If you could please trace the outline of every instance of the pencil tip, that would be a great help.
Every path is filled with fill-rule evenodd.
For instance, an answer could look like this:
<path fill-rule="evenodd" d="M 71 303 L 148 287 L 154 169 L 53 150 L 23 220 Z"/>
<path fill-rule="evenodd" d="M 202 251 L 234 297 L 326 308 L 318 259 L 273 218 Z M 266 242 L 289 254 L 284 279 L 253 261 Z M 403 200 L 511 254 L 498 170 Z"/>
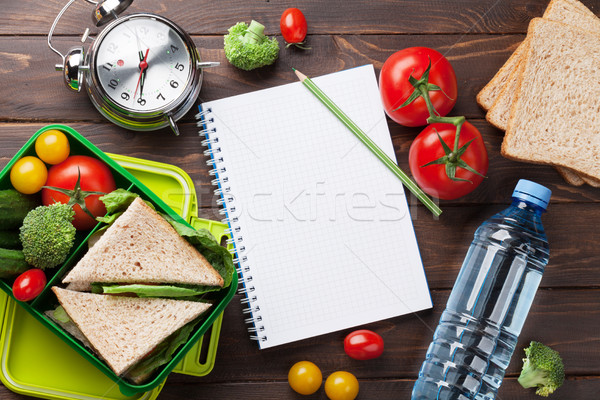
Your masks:
<path fill-rule="evenodd" d="M 295 73 L 296 69 L 293 67 L 292 68 L 292 69 Z"/>
<path fill-rule="evenodd" d="M 294 70 L 294 71 L 296 75 L 300 81 L 305 81 L 303 80 L 307 79 L 307 77 L 299 71 L 295 69 Z"/>

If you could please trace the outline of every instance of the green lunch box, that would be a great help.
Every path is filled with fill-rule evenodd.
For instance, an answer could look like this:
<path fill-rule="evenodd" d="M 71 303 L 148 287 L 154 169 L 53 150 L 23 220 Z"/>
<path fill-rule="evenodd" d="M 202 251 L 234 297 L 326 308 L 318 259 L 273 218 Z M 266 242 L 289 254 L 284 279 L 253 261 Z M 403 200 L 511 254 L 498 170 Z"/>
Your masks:
<path fill-rule="evenodd" d="M 231 285 L 211 295 L 213 305 L 187 342 L 175 354 L 171 362 L 161 367 L 151 380 L 141 385 L 136 385 L 122 380 L 99 358 L 43 314 L 47 310 L 53 309 L 59 304 L 50 287 L 61 284 L 62 278 L 75 264 L 87 250 L 87 239 L 94 231 L 82 235 L 78 234 L 72 253 L 63 265 L 46 271 L 48 283 L 40 296 L 28 303 L 18 302 L 12 296 L 12 284 L 15 279 L 0 279 L 0 287 L 5 293 L 0 292 L 0 346 L 2 350 L 0 377 L 5 386 L 17 393 L 51 399 L 152 399 L 156 398 L 170 372 L 201 376 L 208 374 L 214 365 L 222 320 L 222 312 L 234 295 L 238 284 L 237 274 L 233 273 Z M 197 218 L 198 209 L 194 185 L 189 176 L 180 168 L 166 164 L 117 155 L 104 153 L 73 129 L 64 125 L 49 125 L 39 130 L 17 153 L 0 173 L 0 190 L 12 187 L 9 177 L 10 169 L 19 158 L 29 155 L 35 155 L 34 142 L 40 134 L 51 129 L 57 129 L 65 133 L 69 140 L 72 154 L 93 156 L 103 161 L 110 167 L 117 186 L 137 193 L 143 198 L 153 203 L 157 209 L 182 222 L 186 222 L 197 229 L 206 227 L 222 244 L 224 239 L 228 239 L 226 224 Z"/>

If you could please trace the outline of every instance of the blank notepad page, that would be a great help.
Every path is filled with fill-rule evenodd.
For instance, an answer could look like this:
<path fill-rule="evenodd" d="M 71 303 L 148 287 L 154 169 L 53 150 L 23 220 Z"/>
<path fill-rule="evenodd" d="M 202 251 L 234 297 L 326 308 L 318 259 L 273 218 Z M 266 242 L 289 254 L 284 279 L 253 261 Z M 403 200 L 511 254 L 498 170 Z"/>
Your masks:
<path fill-rule="evenodd" d="M 302 84 L 298 82 L 202 104 L 210 151 L 241 270 L 241 280 L 247 293 L 247 316 L 253 338 L 258 339 L 261 349 L 421 310 L 432 306 L 402 183 Z M 380 97 L 373 67 L 368 65 L 312 79 L 336 104 L 395 161 L 394 151 Z"/>

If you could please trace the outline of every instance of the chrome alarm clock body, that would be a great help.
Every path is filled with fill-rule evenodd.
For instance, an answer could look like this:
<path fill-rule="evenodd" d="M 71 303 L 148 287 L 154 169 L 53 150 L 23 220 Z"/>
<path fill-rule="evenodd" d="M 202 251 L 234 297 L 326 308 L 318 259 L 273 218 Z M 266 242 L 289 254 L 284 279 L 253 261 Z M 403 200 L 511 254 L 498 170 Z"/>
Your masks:
<path fill-rule="evenodd" d="M 141 131 L 155 130 L 169 125 L 178 134 L 177 122 L 194 104 L 202 86 L 203 68 L 217 66 L 218 62 L 201 62 L 197 48 L 189 35 L 173 22 L 161 16 L 149 13 L 138 13 L 120 17 L 119 13 L 125 10 L 133 0 L 106 0 L 100 3 L 89 0 L 84 0 L 97 6 L 91 16 L 95 26 L 107 25 L 94 39 L 88 51 L 82 46 L 72 47 L 65 56 L 52 46 L 51 38 L 59 20 L 67 9 L 76 0 L 70 0 L 57 15 L 48 35 L 48 47 L 63 58 L 63 63 L 55 66 L 57 70 L 62 71 L 66 85 L 71 89 L 79 92 L 84 87 L 96 109 L 107 119 L 124 128 Z M 89 28 L 83 33 L 82 42 L 88 40 Z"/>
<path fill-rule="evenodd" d="M 197 50 L 190 36 L 166 18 L 152 14 L 133 14 L 113 21 L 97 36 L 86 57 L 86 63 L 90 67 L 85 76 L 86 90 L 92 102 L 101 114 L 118 125 L 135 130 L 150 130 L 162 128 L 182 117 L 193 105 L 200 91 L 202 80 L 202 69 L 198 67 L 200 61 Z"/>

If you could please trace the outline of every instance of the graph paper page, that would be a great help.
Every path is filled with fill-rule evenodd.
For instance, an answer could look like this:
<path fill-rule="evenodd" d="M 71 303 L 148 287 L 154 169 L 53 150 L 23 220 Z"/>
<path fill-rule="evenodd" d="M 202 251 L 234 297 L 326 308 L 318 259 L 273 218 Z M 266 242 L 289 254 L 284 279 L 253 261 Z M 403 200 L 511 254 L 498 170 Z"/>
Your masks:
<path fill-rule="evenodd" d="M 248 316 L 254 319 L 253 329 L 262 349 L 425 309 L 432 305 L 403 187 L 399 179 L 305 87 L 298 82 L 202 104 L 201 109 L 209 112 L 205 118 L 219 184 L 225 195 L 225 207 L 237 253 L 241 260 L 242 281 L 249 292 Z M 373 67 L 368 65 L 312 79 L 336 104 L 395 161 L 395 155 L 380 97 Z"/>

